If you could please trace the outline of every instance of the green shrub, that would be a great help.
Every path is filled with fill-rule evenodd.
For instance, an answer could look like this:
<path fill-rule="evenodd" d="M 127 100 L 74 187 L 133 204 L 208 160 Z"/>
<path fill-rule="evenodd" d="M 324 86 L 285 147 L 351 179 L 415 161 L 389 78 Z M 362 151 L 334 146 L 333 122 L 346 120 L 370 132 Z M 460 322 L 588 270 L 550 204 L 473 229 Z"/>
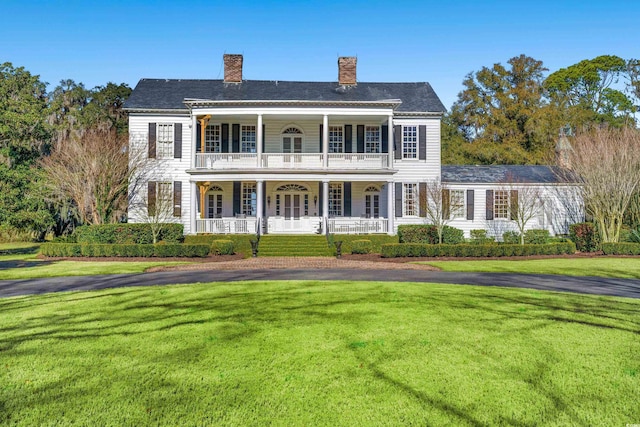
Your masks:
<path fill-rule="evenodd" d="M 475 244 L 483 245 L 488 244 L 495 242 L 495 238 L 487 236 L 487 231 L 483 229 L 475 229 L 470 231 L 470 243 Z"/>
<path fill-rule="evenodd" d="M 246 257 L 250 257 L 252 253 L 251 250 L 251 245 L 250 241 L 256 237 L 255 234 L 201 234 L 197 235 L 189 235 L 185 236 L 184 244 L 205 244 L 211 247 L 213 240 L 229 240 L 233 242 L 234 250 L 235 253 L 242 253 Z"/>
<path fill-rule="evenodd" d="M 342 248 L 342 253 L 353 253 L 353 249 L 352 244 L 354 241 L 361 240 L 365 239 L 371 241 L 371 253 L 380 253 L 382 244 L 391 243 L 398 243 L 398 235 L 376 234 L 371 234 L 366 236 L 360 235 L 339 235 L 338 239 L 343 241 Z"/>
<path fill-rule="evenodd" d="M 569 254 L 575 253 L 575 246 L 572 241 L 562 243 L 538 244 L 500 244 L 502 245 L 490 244 L 483 245 L 477 244 L 437 245 L 410 243 L 386 244 L 382 246 L 381 255 L 386 258 L 399 257 L 493 257 L 516 256 Z"/>
<path fill-rule="evenodd" d="M 355 240 L 351 242 L 351 253 L 354 254 L 367 254 L 371 253 L 372 249 L 372 243 L 370 240 L 362 239 L 360 240 Z"/>
<path fill-rule="evenodd" d="M 640 255 L 640 243 L 624 242 L 619 243 L 602 243 L 602 251 L 607 255 Z"/>
<path fill-rule="evenodd" d="M 524 240 L 525 244 L 544 244 L 549 243 L 551 237 L 549 231 L 545 229 L 531 229 L 525 231 L 524 236 Z"/>
<path fill-rule="evenodd" d="M 436 225 L 426 224 L 424 225 L 402 225 L 398 226 L 398 237 L 400 243 L 423 243 L 438 244 L 438 234 Z M 442 232 L 442 240 L 443 244 L 453 244 L 462 243 L 464 240 L 464 234 L 462 230 L 444 225 Z"/>
<path fill-rule="evenodd" d="M 135 224 L 121 223 L 119 224 L 109 224 L 82 226 L 75 229 L 71 238 L 80 243 L 124 244 L 151 244 L 153 240 L 150 224 Z M 164 224 L 158 239 L 169 243 L 180 243 L 184 240 L 182 224 L 170 223 Z"/>
<path fill-rule="evenodd" d="M 598 250 L 599 246 L 599 238 L 593 223 L 587 222 L 571 224 L 569 230 L 570 232 L 569 237 L 575 244 L 578 251 L 585 252 L 594 252 Z"/>
<path fill-rule="evenodd" d="M 145 244 L 99 244 L 55 243 L 45 243 L 40 248 L 40 253 L 45 256 L 54 257 L 151 257 L 206 257 L 209 253 L 209 245 L 166 244 L 159 245 Z"/>
<path fill-rule="evenodd" d="M 216 255 L 234 255 L 234 246 L 233 241 L 229 240 L 225 240 L 219 239 L 221 240 L 214 240 L 211 244 L 210 253 Z"/>
<path fill-rule="evenodd" d="M 503 233 L 502 238 L 502 242 L 505 244 L 518 244 L 521 242 L 520 238 L 520 234 L 516 231 L 507 231 Z"/>

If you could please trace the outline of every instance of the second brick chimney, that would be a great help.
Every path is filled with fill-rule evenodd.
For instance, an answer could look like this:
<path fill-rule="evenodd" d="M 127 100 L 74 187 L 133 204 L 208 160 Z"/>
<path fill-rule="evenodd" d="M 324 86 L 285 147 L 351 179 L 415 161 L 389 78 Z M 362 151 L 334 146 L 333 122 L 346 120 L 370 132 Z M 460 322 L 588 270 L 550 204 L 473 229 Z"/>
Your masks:
<path fill-rule="evenodd" d="M 338 65 L 339 71 L 338 80 L 340 85 L 356 85 L 356 67 L 357 57 L 338 57 Z"/>
<path fill-rule="evenodd" d="M 223 54 L 224 66 L 224 83 L 242 83 L 242 74 L 243 56 L 240 54 Z"/>

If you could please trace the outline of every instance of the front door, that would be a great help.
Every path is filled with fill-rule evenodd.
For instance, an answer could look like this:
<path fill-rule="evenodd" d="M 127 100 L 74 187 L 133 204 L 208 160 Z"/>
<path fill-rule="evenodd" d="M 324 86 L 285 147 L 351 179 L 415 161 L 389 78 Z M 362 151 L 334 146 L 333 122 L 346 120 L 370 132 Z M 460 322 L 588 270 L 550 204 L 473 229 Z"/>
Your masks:
<path fill-rule="evenodd" d="M 294 136 L 283 136 L 283 153 L 302 153 L 302 137 Z"/>
<path fill-rule="evenodd" d="M 301 194 L 284 194 L 284 216 L 286 220 L 299 220 L 301 215 Z"/>

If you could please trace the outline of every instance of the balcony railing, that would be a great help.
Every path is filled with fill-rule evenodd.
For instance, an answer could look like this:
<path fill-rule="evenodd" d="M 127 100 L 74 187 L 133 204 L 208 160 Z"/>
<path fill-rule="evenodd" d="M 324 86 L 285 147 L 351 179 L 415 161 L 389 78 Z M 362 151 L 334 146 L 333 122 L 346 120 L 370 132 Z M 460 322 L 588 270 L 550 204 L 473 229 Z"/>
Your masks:
<path fill-rule="evenodd" d="M 324 153 L 262 153 L 260 167 L 270 169 L 319 169 L 323 168 Z M 253 168 L 258 167 L 257 153 L 197 153 L 195 168 L 215 170 Z M 372 170 L 385 169 L 389 167 L 389 158 L 387 154 L 367 153 L 329 153 L 327 157 L 328 169 L 365 169 Z"/>
<path fill-rule="evenodd" d="M 329 233 L 338 234 L 363 234 L 388 233 L 388 220 L 385 218 L 350 218 L 328 218 L 328 229 Z"/>
<path fill-rule="evenodd" d="M 196 233 L 221 234 L 251 234 L 256 232 L 257 219 L 254 217 L 239 218 L 231 217 L 223 217 L 225 218 L 205 219 L 196 219 Z"/>

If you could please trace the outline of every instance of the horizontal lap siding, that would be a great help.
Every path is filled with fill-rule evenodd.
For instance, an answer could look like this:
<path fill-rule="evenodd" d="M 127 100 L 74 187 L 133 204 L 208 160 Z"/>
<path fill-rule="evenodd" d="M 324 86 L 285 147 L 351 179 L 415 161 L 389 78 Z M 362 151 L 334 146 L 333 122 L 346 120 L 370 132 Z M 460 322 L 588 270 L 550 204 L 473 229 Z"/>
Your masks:
<path fill-rule="evenodd" d="M 394 120 L 394 125 L 426 125 L 426 160 L 394 160 L 394 167 L 399 171 L 393 176 L 396 182 L 421 182 L 438 179 L 440 175 L 440 118 L 432 118 L 416 120 L 400 119 Z"/>

